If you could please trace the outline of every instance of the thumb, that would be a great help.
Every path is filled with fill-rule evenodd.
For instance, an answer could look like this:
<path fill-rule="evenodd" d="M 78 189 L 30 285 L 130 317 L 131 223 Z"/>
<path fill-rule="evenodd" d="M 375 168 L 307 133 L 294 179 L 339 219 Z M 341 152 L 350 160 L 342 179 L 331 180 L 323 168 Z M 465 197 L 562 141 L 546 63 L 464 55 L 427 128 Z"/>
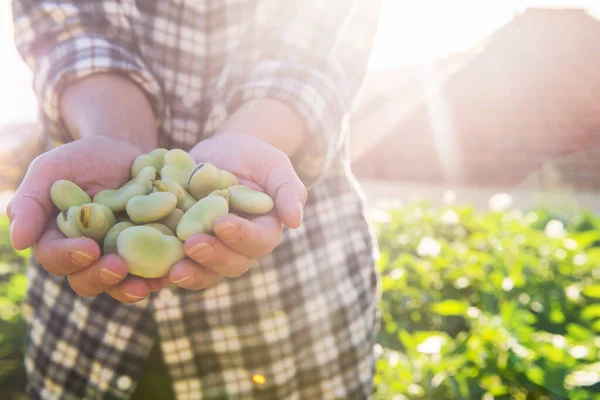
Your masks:
<path fill-rule="evenodd" d="M 39 179 L 34 172 L 28 171 L 23 180 L 7 207 L 7 212 L 10 222 L 10 240 L 13 247 L 17 250 L 23 250 L 32 246 L 40 237 L 52 213 L 54 206 L 50 196 L 50 188 L 52 184 L 51 180 Z"/>
<path fill-rule="evenodd" d="M 266 191 L 273 199 L 275 203 L 275 209 L 280 220 L 289 228 L 298 228 L 302 223 L 304 208 L 307 198 L 307 191 L 304 185 L 296 173 L 289 159 L 285 156 L 285 162 L 278 162 L 272 163 L 269 167 L 264 184 Z"/>

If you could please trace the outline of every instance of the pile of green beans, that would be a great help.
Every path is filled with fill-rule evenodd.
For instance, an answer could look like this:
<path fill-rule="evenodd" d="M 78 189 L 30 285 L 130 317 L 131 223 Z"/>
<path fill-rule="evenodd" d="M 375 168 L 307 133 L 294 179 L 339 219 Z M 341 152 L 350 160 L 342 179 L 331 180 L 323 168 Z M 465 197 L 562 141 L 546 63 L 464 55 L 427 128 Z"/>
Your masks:
<path fill-rule="evenodd" d="M 58 208 L 57 223 L 59 229 L 67 237 L 87 237 L 96 241 L 104 254 L 118 254 L 126 262 L 130 274 L 146 278 L 156 278 L 165 276 L 174 264 L 185 258 L 183 243 L 191 236 L 198 233 L 214 235 L 213 229 L 216 219 L 229 213 L 257 215 L 269 213 L 275 207 L 272 198 L 265 193 L 240 184 L 236 176 L 209 163 L 197 164 L 185 151 L 178 149 L 169 150 L 160 148 L 137 157 L 131 166 L 131 179 L 119 188 L 99 191 L 92 198 L 78 185 L 68 180 L 58 180 L 51 186 L 50 193 L 54 205 Z"/>

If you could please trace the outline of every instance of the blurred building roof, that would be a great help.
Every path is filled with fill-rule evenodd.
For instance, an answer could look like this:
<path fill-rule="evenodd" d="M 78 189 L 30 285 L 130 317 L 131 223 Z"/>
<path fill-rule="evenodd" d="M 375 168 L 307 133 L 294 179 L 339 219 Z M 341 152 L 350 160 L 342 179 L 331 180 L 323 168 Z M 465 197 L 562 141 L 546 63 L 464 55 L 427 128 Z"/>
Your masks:
<path fill-rule="evenodd" d="M 600 148 L 600 22 L 580 9 L 548 9 L 536 8 L 527 10 L 499 29 L 477 49 L 445 60 L 383 73 L 366 81 L 361 102 L 352 120 L 354 157 L 353 170 L 358 178 L 482 186 L 517 185 L 541 167 L 566 156 Z M 562 177 L 578 188 L 600 189 L 600 158 L 583 156 L 569 158 L 569 163 L 563 163 Z"/>

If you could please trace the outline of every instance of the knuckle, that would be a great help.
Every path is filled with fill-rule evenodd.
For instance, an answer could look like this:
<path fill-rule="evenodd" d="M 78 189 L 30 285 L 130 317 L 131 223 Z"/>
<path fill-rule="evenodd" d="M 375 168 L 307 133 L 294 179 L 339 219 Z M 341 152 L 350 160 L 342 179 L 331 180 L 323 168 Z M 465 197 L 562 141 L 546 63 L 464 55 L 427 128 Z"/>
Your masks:
<path fill-rule="evenodd" d="M 80 296 L 85 297 L 92 297 L 95 295 L 90 289 L 87 285 L 82 284 L 79 280 L 74 281 L 71 277 L 71 275 L 67 275 L 67 279 L 72 290 Z"/>
<path fill-rule="evenodd" d="M 282 238 L 283 230 L 281 227 L 275 232 L 269 236 L 268 240 L 263 241 L 265 242 L 257 243 L 255 247 L 253 252 L 257 259 L 268 255 L 272 253 L 275 248 L 280 244 Z"/>
<path fill-rule="evenodd" d="M 256 258 L 261 258 L 268 255 L 274 250 L 278 243 L 274 242 L 267 242 L 256 246 L 256 248 L 254 252 L 253 252 Z"/>
<path fill-rule="evenodd" d="M 248 262 L 247 263 L 239 264 L 230 266 L 226 268 L 223 274 L 223 276 L 230 278 L 237 278 L 244 274 L 249 270 L 251 264 L 252 263 Z"/>
<path fill-rule="evenodd" d="M 43 153 L 34 157 L 31 161 L 27 169 L 29 173 L 34 173 L 38 171 L 43 170 L 43 167 L 47 158 L 47 154 Z"/>
<path fill-rule="evenodd" d="M 42 268 L 50 274 L 56 277 L 64 277 L 67 273 L 64 268 L 62 268 L 58 265 L 46 259 L 44 252 L 40 251 L 38 247 L 34 245 L 34 249 L 33 251 L 35 260 L 39 263 Z"/>

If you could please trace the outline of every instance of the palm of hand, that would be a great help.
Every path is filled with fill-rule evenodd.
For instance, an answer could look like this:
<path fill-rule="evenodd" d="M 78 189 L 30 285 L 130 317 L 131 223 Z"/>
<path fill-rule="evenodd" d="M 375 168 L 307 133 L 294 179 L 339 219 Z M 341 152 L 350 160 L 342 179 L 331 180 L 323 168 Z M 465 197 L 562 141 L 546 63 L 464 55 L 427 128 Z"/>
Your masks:
<path fill-rule="evenodd" d="M 106 291 L 118 300 L 129 302 L 145 297 L 150 290 L 149 283 L 141 279 L 124 279 L 127 275 L 127 267 L 121 258 L 115 254 L 101 255 L 100 245 L 90 238 L 65 238 L 56 225 L 56 217 L 57 211 L 50 196 L 50 189 L 53 183 L 60 179 L 70 180 L 82 188 L 91 197 L 100 190 L 117 188 L 129 180 L 131 164 L 144 151 L 131 144 L 100 137 L 82 139 L 66 144 L 41 155 L 30 166 L 20 186 L 8 207 L 8 214 L 11 221 L 11 241 L 16 249 L 23 249 L 33 246 L 35 259 L 50 273 L 57 276 L 67 276 L 74 291 L 83 296 L 93 296 Z"/>
<path fill-rule="evenodd" d="M 48 159 L 38 161 L 44 165 L 38 168 L 47 170 L 49 183 L 61 179 L 70 180 L 78 185 L 91 196 L 101 190 L 118 188 L 130 179 L 130 167 L 136 157 L 143 153 L 140 149 L 128 143 L 102 138 L 90 138 L 76 141 L 57 148 L 54 153 L 48 152 Z M 36 168 L 35 163 L 32 168 Z"/>

